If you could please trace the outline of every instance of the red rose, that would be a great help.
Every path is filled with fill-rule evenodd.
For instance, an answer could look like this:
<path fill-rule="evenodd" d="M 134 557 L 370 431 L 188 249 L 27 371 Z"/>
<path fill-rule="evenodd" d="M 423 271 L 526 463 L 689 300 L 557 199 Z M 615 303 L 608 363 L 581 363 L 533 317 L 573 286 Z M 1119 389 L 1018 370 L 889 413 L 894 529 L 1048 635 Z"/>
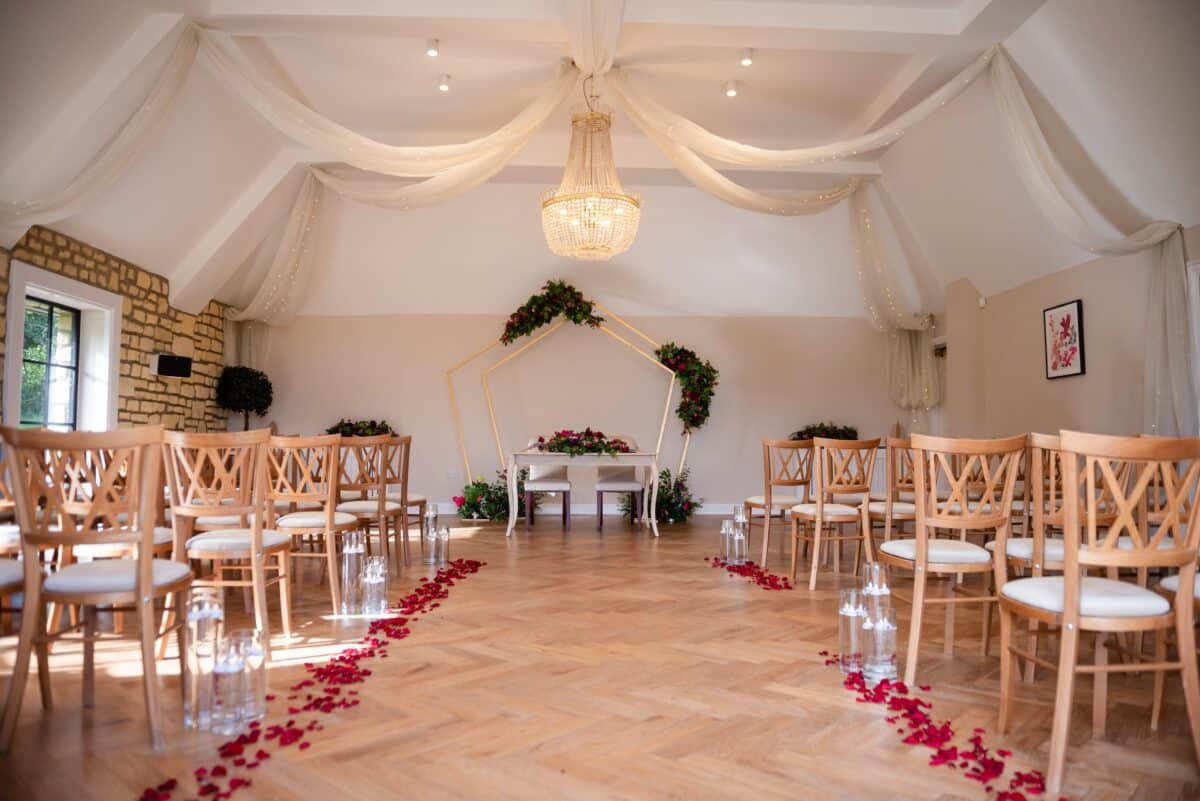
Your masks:
<path fill-rule="evenodd" d="M 463 496 L 454 496 L 452 499 L 458 509 L 465 505 L 467 499 Z"/>

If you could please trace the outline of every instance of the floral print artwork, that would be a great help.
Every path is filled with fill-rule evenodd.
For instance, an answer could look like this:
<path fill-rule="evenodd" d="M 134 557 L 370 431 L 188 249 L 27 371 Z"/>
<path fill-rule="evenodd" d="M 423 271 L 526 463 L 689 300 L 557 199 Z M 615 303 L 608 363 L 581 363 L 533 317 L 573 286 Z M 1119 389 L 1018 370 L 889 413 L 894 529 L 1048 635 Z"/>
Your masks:
<path fill-rule="evenodd" d="M 1073 301 L 1047 310 L 1044 313 L 1046 360 L 1046 370 L 1047 378 L 1055 378 L 1084 374 L 1082 327 L 1082 301 Z"/>

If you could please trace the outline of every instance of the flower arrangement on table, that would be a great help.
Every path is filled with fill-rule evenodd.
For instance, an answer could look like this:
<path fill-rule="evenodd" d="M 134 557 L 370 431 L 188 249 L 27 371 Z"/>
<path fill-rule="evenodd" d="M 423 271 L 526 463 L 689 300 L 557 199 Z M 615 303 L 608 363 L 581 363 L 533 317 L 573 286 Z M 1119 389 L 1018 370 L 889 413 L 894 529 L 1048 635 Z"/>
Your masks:
<path fill-rule="evenodd" d="M 458 515 L 464 519 L 497 521 L 508 519 L 509 504 L 507 479 L 505 471 L 497 471 L 497 478 L 490 483 L 480 476 L 464 487 L 463 494 L 452 499 L 456 506 Z M 518 474 L 518 516 L 524 516 L 524 483 L 529 471 L 523 467 Z M 540 496 L 534 495 L 534 509 L 539 508 L 541 500 Z"/>
<path fill-rule="evenodd" d="M 588 454 L 602 454 L 615 455 L 634 452 L 632 447 L 622 439 L 606 437 L 601 431 L 593 431 L 590 427 L 581 432 L 565 429 L 554 433 L 549 439 L 540 435 L 534 447 L 537 451 L 568 454 L 574 456 Z"/>
<path fill-rule="evenodd" d="M 858 440 L 858 430 L 851 426 L 842 426 L 832 423 L 821 422 L 808 425 L 792 433 L 788 438 L 794 441 L 820 438 L 846 440 Z"/>
<path fill-rule="evenodd" d="M 347 418 L 326 429 L 326 434 L 337 434 L 348 437 L 361 436 L 371 436 L 396 433 L 386 420 L 361 420 L 353 421 Z"/>
<path fill-rule="evenodd" d="M 660 471 L 656 510 L 656 518 L 658 523 L 668 523 L 685 522 L 702 508 L 703 500 L 693 496 L 689 486 L 690 469 L 686 468 L 677 475 L 673 475 L 670 469 Z M 630 497 L 624 494 L 620 502 L 620 510 L 626 514 L 630 513 Z"/>

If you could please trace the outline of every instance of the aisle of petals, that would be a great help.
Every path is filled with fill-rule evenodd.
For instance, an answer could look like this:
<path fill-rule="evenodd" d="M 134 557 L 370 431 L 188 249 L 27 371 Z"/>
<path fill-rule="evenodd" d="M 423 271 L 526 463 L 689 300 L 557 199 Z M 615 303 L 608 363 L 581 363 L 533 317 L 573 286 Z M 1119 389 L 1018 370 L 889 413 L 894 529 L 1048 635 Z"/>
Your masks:
<path fill-rule="evenodd" d="M 860 671 L 847 674 L 842 686 L 856 693 L 858 702 L 884 705 L 891 714 L 885 717 L 886 722 L 897 726 L 896 730 L 905 744 L 925 746 L 932 750 L 929 765 L 933 767 L 944 766 L 960 771 L 967 777 L 983 784 L 986 792 L 995 794 L 995 801 L 1029 801 L 1029 796 L 1041 796 L 1045 791 L 1043 772 L 1035 770 L 1028 772 L 1014 771 L 1006 789 L 1001 789 L 998 785 L 1006 770 L 1004 759 L 1011 757 L 1011 751 L 997 748 L 994 754 L 984 743 L 985 729 L 975 728 L 965 747 L 953 745 L 955 733 L 949 721 L 936 722 L 932 716 L 932 703 L 909 689 L 905 683 L 884 680 L 870 687 Z M 821 650 L 827 666 L 839 664 L 836 655 Z M 930 692 L 931 686 L 919 685 L 920 692 Z"/>
<path fill-rule="evenodd" d="M 744 577 L 757 584 L 765 590 L 790 590 L 794 588 L 788 578 L 770 572 L 751 561 L 747 561 L 741 564 L 732 564 L 725 558 L 721 556 L 703 558 L 714 568 L 724 568 L 729 574 Z"/>
<path fill-rule="evenodd" d="M 295 745 L 301 751 L 311 746 L 311 733 L 322 731 L 324 727 L 319 718 L 299 719 L 305 713 L 328 714 L 359 705 L 358 691 L 348 686 L 364 683 L 373 673 L 361 663 L 374 658 L 388 658 L 388 645 L 409 636 L 412 619 L 438 608 L 449 593 L 448 589 L 487 564 L 473 560 L 454 560 L 431 579 L 423 578 L 415 591 L 397 601 L 396 616 L 371 621 L 367 634 L 356 647 L 347 648 L 323 664 L 304 663 L 309 677 L 291 686 L 285 699 L 288 718 L 285 723 L 262 726 L 257 720 L 235 739 L 221 744 L 217 750 L 218 762 L 194 769 L 195 791 L 187 797 L 188 801 L 229 798 L 238 790 L 253 785 L 248 773 L 272 757 L 269 747 L 283 748 Z M 172 778 L 143 791 L 138 801 L 170 801 L 180 786 L 179 779 Z M 275 696 L 267 695 L 269 703 L 277 700 Z"/>

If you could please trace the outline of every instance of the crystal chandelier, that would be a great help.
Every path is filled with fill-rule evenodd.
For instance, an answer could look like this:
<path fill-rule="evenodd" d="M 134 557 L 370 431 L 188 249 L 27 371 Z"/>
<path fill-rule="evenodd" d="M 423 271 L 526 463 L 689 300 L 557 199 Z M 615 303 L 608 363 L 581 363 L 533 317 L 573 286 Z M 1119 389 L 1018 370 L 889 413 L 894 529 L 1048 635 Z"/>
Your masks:
<path fill-rule="evenodd" d="M 573 114 L 571 119 L 572 131 L 564 176 L 558 188 L 544 192 L 541 198 L 543 230 L 549 247 L 555 254 L 579 260 L 606 260 L 627 250 L 636 236 L 640 219 L 640 197 L 624 191 L 617 175 L 611 141 L 611 114 L 596 110 L 594 95 L 586 94 L 588 111 Z"/>

